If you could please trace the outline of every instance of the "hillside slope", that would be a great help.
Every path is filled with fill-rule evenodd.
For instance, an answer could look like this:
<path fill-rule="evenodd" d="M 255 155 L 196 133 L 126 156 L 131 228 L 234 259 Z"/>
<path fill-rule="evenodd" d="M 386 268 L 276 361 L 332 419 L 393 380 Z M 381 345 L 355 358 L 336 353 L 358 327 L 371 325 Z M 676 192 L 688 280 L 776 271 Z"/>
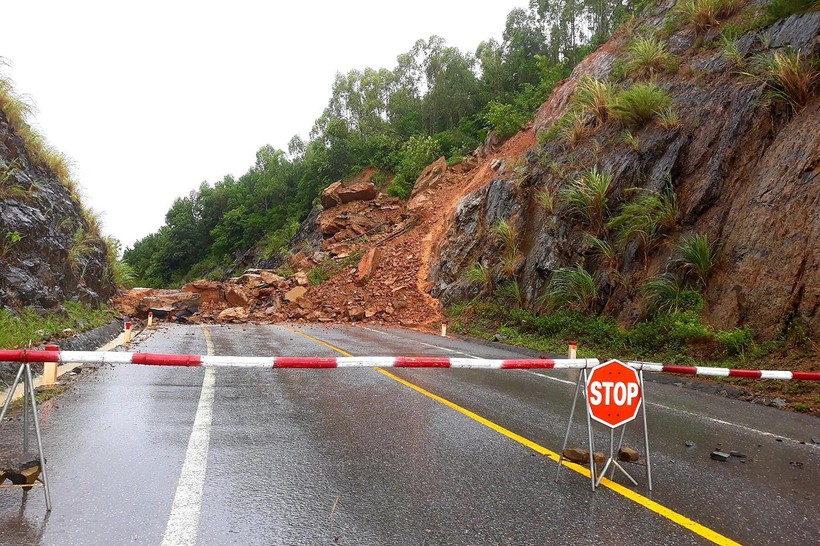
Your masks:
<path fill-rule="evenodd" d="M 583 112 L 589 124 L 571 143 L 552 128 L 566 125 L 576 88 L 586 77 L 609 82 L 626 90 L 640 81 L 632 70 L 613 75 L 630 56 L 629 45 L 638 37 L 656 32 L 671 14 L 671 1 L 651 11 L 628 33 L 622 32 L 582 62 L 539 111 L 533 129 L 543 142 L 528 153 L 524 175 L 509 167 L 487 184 L 466 195 L 449 215 L 447 235 L 438 245 L 430 276 L 434 295 L 447 304 L 476 294 L 476 286 L 464 277 L 465 269 L 477 262 L 496 266 L 504 249 L 492 229 L 500 219 L 508 222 L 520 238 L 521 262 L 510 277 L 518 283 L 525 305 L 539 307 L 555 270 L 580 264 L 595 277 L 597 298 L 592 308 L 615 316 L 630 325 L 646 312 L 641 287 L 654 275 L 675 270 L 678 244 L 688 234 L 704 234 L 716 247 L 714 266 L 704 280 L 705 319 L 722 328 L 748 326 L 756 333 L 770 338 L 793 322 L 807 323 L 815 339 L 820 338 L 820 99 L 815 92 L 805 105 L 794 110 L 787 104 L 767 98 L 768 86 L 740 72 L 750 71 L 754 55 L 773 55 L 790 46 L 816 61 L 819 49 L 820 11 L 791 17 L 765 29 L 750 31 L 737 38 L 744 65 L 733 64 L 720 47 L 708 45 L 719 37 L 719 27 L 700 34 L 690 24 L 667 37 L 672 66 L 652 78 L 669 97 L 678 121 L 665 127 L 657 118 L 637 127 L 606 119 L 598 128 L 589 110 Z M 621 239 L 611 220 L 646 192 L 674 191 L 681 214 L 674 224 L 656 234 L 648 245 L 641 237 Z M 592 169 L 611 174 L 600 229 L 593 229 L 566 204 L 568 188 Z M 613 260 L 602 259 L 586 232 L 615 249 Z M 538 200 L 545 192 L 555 200 L 555 210 L 548 210 Z"/>
<path fill-rule="evenodd" d="M 109 250 L 100 235 L 96 217 L 83 207 L 63 157 L 43 143 L 42 138 L 34 132 L 20 113 L 25 108 L 13 95 L 5 80 L 0 80 L 0 167 L 0 298 L 0 309 L 18 309 L 24 307 L 49 310 L 66 301 L 76 301 L 95 306 L 107 301 L 114 293 L 113 273 L 109 264 Z"/>

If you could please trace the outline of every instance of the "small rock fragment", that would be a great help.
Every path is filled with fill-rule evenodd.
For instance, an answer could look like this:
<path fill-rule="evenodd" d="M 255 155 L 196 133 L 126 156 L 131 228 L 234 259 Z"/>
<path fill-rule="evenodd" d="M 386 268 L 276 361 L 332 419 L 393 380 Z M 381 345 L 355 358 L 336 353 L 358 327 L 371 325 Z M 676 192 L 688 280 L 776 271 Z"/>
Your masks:
<path fill-rule="evenodd" d="M 730 456 L 730 455 L 724 452 L 718 451 L 713 451 L 710 455 L 711 459 L 724 462 L 728 460 Z"/>
<path fill-rule="evenodd" d="M 693 441 L 689 440 L 688 439 L 685 443 L 686 447 L 690 448 L 695 446 L 695 444 Z"/>
<path fill-rule="evenodd" d="M 738 451 L 734 451 L 734 450 L 729 453 L 731 457 L 737 457 L 735 458 L 745 459 L 747 456 L 743 453 Z"/>
<path fill-rule="evenodd" d="M 589 462 L 589 453 L 588 451 L 576 448 L 566 448 L 563 452 L 563 456 L 566 460 L 580 464 L 585 464 Z"/>
<path fill-rule="evenodd" d="M 636 462 L 639 460 L 640 456 L 637 450 L 627 447 L 623 447 L 619 449 L 618 456 L 618 460 L 625 462 Z"/>

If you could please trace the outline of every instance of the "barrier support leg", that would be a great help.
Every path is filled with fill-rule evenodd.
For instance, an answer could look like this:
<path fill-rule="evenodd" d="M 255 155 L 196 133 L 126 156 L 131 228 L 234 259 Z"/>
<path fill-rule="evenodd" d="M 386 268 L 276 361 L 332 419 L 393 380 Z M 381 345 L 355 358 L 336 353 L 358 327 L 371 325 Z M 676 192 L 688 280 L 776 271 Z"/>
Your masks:
<path fill-rule="evenodd" d="M 42 481 L 44 488 L 46 503 L 46 509 L 49 513 L 52 508 L 49 484 L 48 480 L 40 428 L 32 377 L 30 363 L 25 363 L 27 383 L 29 391 L 31 408 L 32 412 L 36 438 L 38 447 L 38 452 L 40 464 L 40 469 L 42 476 Z"/>
<path fill-rule="evenodd" d="M 646 413 L 646 394 L 644 386 L 643 370 L 639 370 L 639 376 L 640 386 L 643 399 L 642 408 L 642 414 L 644 433 L 644 441 L 646 464 L 646 474 L 649 491 L 652 491 L 651 461 L 649 444 L 648 429 Z"/>
<path fill-rule="evenodd" d="M 589 444 L 590 464 L 590 471 L 591 487 L 592 491 L 595 491 L 597 485 L 595 480 L 596 472 L 596 467 L 594 454 L 595 450 L 594 438 L 592 426 L 591 415 L 589 408 L 588 400 L 585 399 L 585 406 L 587 418 Z M 584 369 L 584 388 L 586 389 L 588 383 L 589 373 L 587 369 Z"/>
<path fill-rule="evenodd" d="M 563 444 L 560 453 L 558 463 L 558 467 L 556 475 L 556 481 L 559 479 L 561 470 L 563 465 L 564 456 L 564 452 L 567 446 L 573 420 L 581 385 L 582 377 L 582 373 L 579 369 L 579 374 L 575 390 L 573 401 L 570 412 L 568 424 Z"/>

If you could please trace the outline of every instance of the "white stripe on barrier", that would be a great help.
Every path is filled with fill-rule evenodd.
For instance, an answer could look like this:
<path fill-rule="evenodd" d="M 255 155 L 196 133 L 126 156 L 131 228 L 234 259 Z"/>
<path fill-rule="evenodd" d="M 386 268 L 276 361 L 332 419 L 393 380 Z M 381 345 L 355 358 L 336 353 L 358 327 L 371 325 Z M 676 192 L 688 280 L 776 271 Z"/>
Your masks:
<path fill-rule="evenodd" d="M 731 371 L 727 368 L 701 367 L 697 367 L 697 375 L 711 376 L 722 377 L 728 377 L 730 372 Z"/>
<path fill-rule="evenodd" d="M 201 359 L 202 366 L 211 367 L 267 367 L 272 368 L 274 365 L 274 357 L 243 357 L 221 356 L 202 356 Z"/>
<path fill-rule="evenodd" d="M 761 373 L 761 379 L 771 379 L 792 380 L 793 376 L 791 371 L 764 370 Z"/>
<path fill-rule="evenodd" d="M 504 361 L 495 359 L 485 359 L 463 358 L 450 358 L 450 368 L 468 368 L 491 369 L 500 369 Z"/>
<path fill-rule="evenodd" d="M 341 368 L 366 367 L 394 367 L 396 359 L 393 357 L 336 357 L 337 367 Z"/>

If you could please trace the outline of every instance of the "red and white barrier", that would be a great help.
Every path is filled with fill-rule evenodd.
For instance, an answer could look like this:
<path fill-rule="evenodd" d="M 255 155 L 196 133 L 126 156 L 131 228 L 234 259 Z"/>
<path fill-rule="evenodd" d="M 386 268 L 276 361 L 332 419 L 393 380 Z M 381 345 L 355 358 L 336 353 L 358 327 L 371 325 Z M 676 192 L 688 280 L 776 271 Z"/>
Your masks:
<path fill-rule="evenodd" d="M 300 368 L 394 367 L 431 368 L 525 369 L 591 369 L 599 364 L 598 359 L 495 359 L 428 357 L 291 357 L 277 356 L 265 357 L 217 356 L 113 352 L 0 350 L 0 362 L 43 362 L 101 364 L 105 363 L 174 366 Z M 643 371 L 694 375 L 766 379 L 820 381 L 820 372 L 765 370 L 754 370 L 670 365 L 658 363 L 632 361 L 625 364 L 635 369 Z"/>
<path fill-rule="evenodd" d="M 426 357 L 286 357 L 280 356 L 264 357 L 213 356 L 115 352 L 109 352 L 0 350 L 0 361 L 21 362 L 62 362 L 100 364 L 107 363 L 170 366 L 304 368 L 396 367 L 430 368 L 534 369 L 581 369 L 593 367 L 599 363 L 597 359 L 493 359 Z"/>
<path fill-rule="evenodd" d="M 683 366 L 658 363 L 629 361 L 627 365 L 636 369 L 651 372 L 656 372 L 719 377 L 731 377 L 761 379 L 798 380 L 820 381 L 820 372 L 787 371 L 775 370 L 755 370 L 692 366 Z"/>

